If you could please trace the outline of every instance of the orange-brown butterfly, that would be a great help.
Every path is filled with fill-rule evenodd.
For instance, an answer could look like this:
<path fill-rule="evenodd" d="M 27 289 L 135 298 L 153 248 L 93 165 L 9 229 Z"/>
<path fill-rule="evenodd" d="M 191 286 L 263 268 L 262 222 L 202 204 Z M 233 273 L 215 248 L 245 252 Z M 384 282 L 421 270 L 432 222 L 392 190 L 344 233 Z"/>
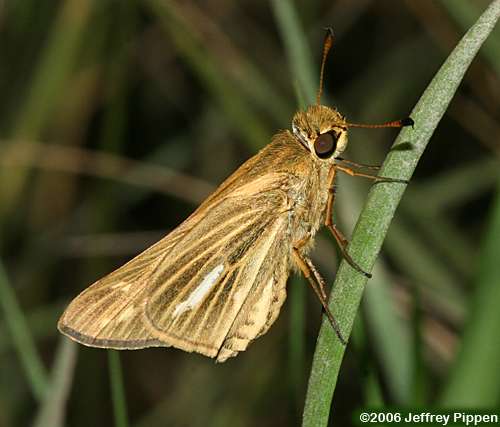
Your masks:
<path fill-rule="evenodd" d="M 58 326 L 60 331 L 76 341 L 89 346 L 119 349 L 135 349 L 157 346 L 172 346 L 188 351 L 195 351 L 222 362 L 246 349 L 250 342 L 267 331 L 276 319 L 286 296 L 286 281 L 292 269 L 300 270 L 309 281 L 340 340 L 346 342 L 328 307 L 324 282 L 308 255 L 317 231 L 323 224 L 330 230 L 337 241 L 344 257 L 352 267 L 369 277 L 348 255 L 346 239 L 333 222 L 334 182 L 338 171 L 379 181 L 407 183 L 403 180 L 374 176 L 351 168 L 362 166 L 339 157 L 348 143 L 347 132 L 349 127 L 400 127 L 414 124 L 410 118 L 378 125 L 350 124 L 335 108 L 320 105 L 325 61 L 333 42 L 333 32 L 328 30 L 324 41 L 317 104 L 296 113 L 292 121 L 292 129 L 277 133 L 269 144 L 232 174 L 193 214 L 167 236 L 120 268 L 93 284 L 73 300 L 60 319 Z"/>

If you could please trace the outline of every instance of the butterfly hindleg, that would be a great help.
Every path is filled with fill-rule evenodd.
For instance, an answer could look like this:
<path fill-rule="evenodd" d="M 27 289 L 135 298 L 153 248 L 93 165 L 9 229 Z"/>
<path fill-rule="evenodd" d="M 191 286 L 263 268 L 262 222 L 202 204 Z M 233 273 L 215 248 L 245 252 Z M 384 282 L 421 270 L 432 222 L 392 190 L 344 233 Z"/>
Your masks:
<path fill-rule="evenodd" d="M 295 261 L 316 294 L 322 305 L 325 313 L 327 316 L 332 326 L 340 341 L 346 346 L 346 341 L 341 333 L 340 328 L 329 308 L 324 284 L 324 280 L 319 274 L 311 260 L 307 255 L 301 253 L 300 248 L 308 241 L 308 236 L 293 244 L 293 254 Z"/>

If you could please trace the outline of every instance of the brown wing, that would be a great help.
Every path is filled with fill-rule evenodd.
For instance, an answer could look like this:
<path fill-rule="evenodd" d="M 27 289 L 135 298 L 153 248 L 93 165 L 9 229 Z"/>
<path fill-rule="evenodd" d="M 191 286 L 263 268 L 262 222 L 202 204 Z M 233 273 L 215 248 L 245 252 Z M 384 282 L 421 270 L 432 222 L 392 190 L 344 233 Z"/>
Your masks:
<path fill-rule="evenodd" d="M 144 292 L 152 274 L 184 234 L 178 229 L 118 269 L 96 282 L 81 293 L 68 306 L 58 322 L 58 328 L 62 333 L 83 344 L 91 346 L 130 349 L 135 349 L 163 345 L 157 339 L 152 336 L 142 321 L 142 306 L 144 302 Z M 105 334 L 103 330 L 106 326 L 115 328 L 113 332 Z"/>
<path fill-rule="evenodd" d="M 222 199 L 213 198 L 171 234 L 124 266 L 92 285 L 73 301 L 60 319 L 59 327 L 62 332 L 84 344 L 93 346 L 130 349 L 151 346 L 173 346 L 189 351 L 196 351 L 222 361 L 244 349 L 253 338 L 266 331 L 275 319 L 285 298 L 285 285 L 289 267 L 289 203 L 287 188 L 294 183 L 295 177 L 282 173 L 264 175 L 227 193 Z"/>

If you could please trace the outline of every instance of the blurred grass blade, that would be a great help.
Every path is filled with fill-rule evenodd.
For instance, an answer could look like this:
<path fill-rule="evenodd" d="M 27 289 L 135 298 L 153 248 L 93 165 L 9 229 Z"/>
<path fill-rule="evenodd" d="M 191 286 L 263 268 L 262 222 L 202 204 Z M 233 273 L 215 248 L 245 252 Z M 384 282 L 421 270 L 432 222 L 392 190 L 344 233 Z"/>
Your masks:
<path fill-rule="evenodd" d="M 478 16 L 480 11 L 479 6 L 472 1 L 439 0 L 440 2 L 451 16 L 459 25 L 464 30 L 468 28 L 473 21 L 474 17 Z M 481 52 L 482 56 L 488 60 L 495 70 L 496 72 L 500 74 L 500 29 L 494 29 L 491 35 L 485 43 Z"/>
<path fill-rule="evenodd" d="M 314 85 L 316 74 L 319 76 L 319 72 L 315 73 L 314 68 L 312 66 L 313 62 L 310 48 L 309 47 L 303 30 L 301 29 L 298 16 L 292 0 L 273 0 L 271 3 L 282 38 L 284 43 L 291 69 L 293 69 L 294 81 L 298 82 L 299 92 L 308 105 L 314 103 L 316 89 Z"/>
<path fill-rule="evenodd" d="M 115 427 L 129 427 L 127 412 L 127 409 L 124 386 L 120 356 L 119 352 L 115 350 L 108 350 L 108 360 L 113 407 L 115 422 Z"/>
<path fill-rule="evenodd" d="M 477 254 L 469 243 L 468 239 L 459 227 L 452 223 L 446 213 L 442 215 L 430 216 L 416 210 L 403 209 L 404 215 L 409 218 L 415 225 L 413 232 L 419 232 L 424 239 L 434 247 L 435 253 L 442 253 L 444 263 L 452 266 L 455 271 L 464 278 L 470 277 L 474 263 Z M 429 224 L 434 224 L 430 228 Z"/>
<path fill-rule="evenodd" d="M 417 186 L 408 189 L 408 197 L 412 203 L 408 210 L 418 209 L 423 213 L 435 215 L 450 210 L 457 206 L 476 198 L 480 195 L 495 188 L 499 167 L 498 158 L 493 158 L 489 157 L 478 161 L 465 164 L 459 166 L 437 174 Z"/>
<path fill-rule="evenodd" d="M 480 47 L 494 27 L 500 14 L 500 0 L 494 0 L 455 48 L 433 79 L 415 107 L 411 115 L 416 124 L 415 129 L 405 128 L 400 133 L 380 172 L 381 175 L 409 179 L 439 122 L 444 114 L 465 73 Z M 304 411 L 303 426 L 327 426 L 332 398 L 345 349 L 336 337 L 328 321 L 324 320 L 319 334 L 310 377 Z M 372 188 L 354 231 L 349 251 L 352 257 L 366 270 L 371 271 L 396 208 L 405 190 L 405 185 L 379 184 Z M 343 261 L 338 271 L 330 301 L 330 306 L 345 335 L 349 335 L 361 299 L 366 279 Z"/>
<path fill-rule="evenodd" d="M 216 62 L 206 51 L 200 41 L 195 39 L 193 34 L 177 12 L 177 6 L 172 2 L 164 2 L 160 0 L 149 0 L 147 3 L 171 41 L 180 54 L 212 95 L 219 103 L 239 133 L 254 150 L 262 148 L 264 142 L 269 140 L 270 133 L 260 120 L 241 97 L 235 86 L 219 68 Z"/>
<path fill-rule="evenodd" d="M 45 170 L 87 175 L 102 178 L 106 178 L 136 186 L 142 187 L 197 204 L 213 190 L 212 186 L 204 181 L 170 168 L 156 164 L 158 159 L 162 154 L 161 150 L 154 153 L 150 161 L 139 161 L 100 150 L 90 150 L 77 147 L 35 142 L 37 143 L 17 143 L 15 159 L 5 159 L 2 155 L 5 151 L 0 149 L 0 166 L 7 170 L 14 167 L 29 167 Z M 127 200 L 131 203 L 136 200 L 127 193 Z M 32 158 L 32 154 L 36 154 L 36 158 Z M 187 187 L 190 191 L 186 192 Z"/>
<path fill-rule="evenodd" d="M 278 123 L 289 119 L 291 112 L 289 99 L 279 91 L 279 86 L 272 81 L 263 69 L 251 60 L 247 52 L 239 48 L 228 34 L 227 29 L 216 20 L 214 15 L 195 1 L 176 2 L 176 14 L 193 35 L 199 40 L 203 40 L 209 53 L 228 77 L 236 83 L 241 96 L 258 108 L 268 112 Z"/>
<path fill-rule="evenodd" d="M 364 389 L 364 393 L 365 401 L 366 406 L 372 408 L 384 408 L 385 404 L 383 397 L 383 393 L 379 382 L 374 369 L 370 369 L 366 378 Z"/>
<path fill-rule="evenodd" d="M 39 62 L 23 108 L 19 115 L 12 137 L 15 143 L 10 146 L 14 151 L 16 140 L 37 140 L 50 118 L 54 108 L 65 92 L 63 88 L 76 58 L 78 48 L 92 9 L 92 0 L 68 0 L 62 6 Z M 17 201 L 27 175 L 28 169 L 19 169 L 15 171 L 0 171 L 0 180 L 2 199 L 0 214 L 6 214 Z"/>
<path fill-rule="evenodd" d="M 54 327 L 67 304 L 67 300 L 66 300 L 44 305 L 30 311 L 26 312 L 24 316 L 26 320 L 29 330 L 34 340 L 40 340 L 55 336 L 56 332 Z M 7 351 L 12 351 L 13 343 L 8 335 L 8 327 L 3 322 L 0 325 L 0 356 Z"/>
<path fill-rule="evenodd" d="M 65 410 L 71 387 L 78 352 L 77 344 L 65 337 L 61 337 L 52 372 L 52 377 L 49 389 L 45 396 L 41 407 L 34 423 L 34 427 L 61 427 L 65 425 Z"/>
<path fill-rule="evenodd" d="M 397 217 L 391 225 L 391 231 L 386 238 L 386 250 L 408 276 L 412 278 L 417 285 L 421 286 L 421 292 L 431 295 L 433 303 L 441 313 L 445 313 L 447 318 L 453 320 L 455 324 L 459 323 L 464 317 L 466 298 L 456 284 L 456 276 L 450 271 L 437 261 L 436 257 L 431 255 L 426 249 L 426 243 L 415 233 Z"/>
<path fill-rule="evenodd" d="M 288 305 L 290 314 L 289 317 L 289 333 L 288 340 L 289 350 L 288 354 L 289 370 L 290 396 L 294 411 L 302 407 L 302 396 L 304 392 L 306 371 L 305 366 L 305 309 L 307 284 L 302 280 L 297 277 L 291 277 L 288 283 Z M 299 417 L 301 409 L 295 414 Z"/>
<path fill-rule="evenodd" d="M 366 288 L 363 307 L 367 317 L 367 321 L 375 346 L 384 376 L 387 380 L 387 385 L 393 399 L 400 404 L 408 403 L 410 398 L 412 371 L 412 345 L 408 329 L 395 310 L 389 285 L 389 278 L 384 276 L 383 270 L 375 269 L 373 282 Z M 398 345 L 398 351 L 394 351 L 393 345 Z"/>
<path fill-rule="evenodd" d="M 48 388 L 48 381 L 46 372 L 42 362 L 38 354 L 22 311 L 17 301 L 14 293 L 10 284 L 2 261 L 0 259 L 0 306 L 4 314 L 5 320 L 8 327 L 22 366 L 35 398 L 41 402 L 46 393 Z M 2 369 L 6 369 L 5 365 Z"/>
<path fill-rule="evenodd" d="M 84 29 L 91 12 L 91 6 L 92 0 L 66 0 L 60 10 L 39 62 L 31 85 L 27 94 L 25 105 L 19 116 L 14 134 L 20 138 L 34 139 L 49 120 L 54 106 L 61 96 L 60 88 L 64 85 L 73 66 Z"/>
<path fill-rule="evenodd" d="M 500 250 L 500 186 L 499 184 L 496 199 L 491 211 L 490 226 L 486 229 L 484 243 L 479 259 L 479 267 L 476 277 L 476 284 L 474 298 L 472 302 L 469 320 L 464 335 L 459 354 L 441 402 L 446 406 L 461 407 L 482 407 L 486 408 L 498 406 L 500 402 L 500 383 L 496 374 L 500 359 L 500 336 L 498 329 L 500 322 L 500 288 L 499 284 L 500 272 L 499 254 Z"/>

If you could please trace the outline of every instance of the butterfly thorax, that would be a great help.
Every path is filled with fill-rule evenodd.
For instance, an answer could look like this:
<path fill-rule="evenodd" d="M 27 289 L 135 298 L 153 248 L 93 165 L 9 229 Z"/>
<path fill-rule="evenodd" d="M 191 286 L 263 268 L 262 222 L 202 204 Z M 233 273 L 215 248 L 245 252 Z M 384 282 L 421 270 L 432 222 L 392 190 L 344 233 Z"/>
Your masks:
<path fill-rule="evenodd" d="M 304 147 L 290 131 L 283 131 L 276 135 L 266 150 L 273 154 L 275 159 L 275 172 L 285 173 L 289 176 L 287 189 L 285 189 L 289 203 L 289 226 L 291 243 L 301 240 L 307 235 L 311 236 L 310 243 L 303 248 L 306 250 L 313 245 L 313 237 L 324 222 L 328 195 L 329 178 L 333 165 L 323 161 L 319 161 L 312 156 L 308 149 Z"/>

